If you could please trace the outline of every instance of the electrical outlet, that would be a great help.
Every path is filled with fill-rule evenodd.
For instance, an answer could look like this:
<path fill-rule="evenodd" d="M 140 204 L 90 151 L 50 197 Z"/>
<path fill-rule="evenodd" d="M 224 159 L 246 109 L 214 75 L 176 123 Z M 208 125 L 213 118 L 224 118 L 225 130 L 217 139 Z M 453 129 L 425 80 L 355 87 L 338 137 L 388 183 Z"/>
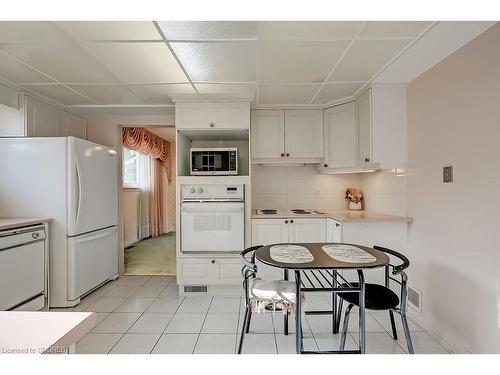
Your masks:
<path fill-rule="evenodd" d="M 445 166 L 447 167 L 443 167 L 443 183 L 449 183 L 453 182 L 453 166 Z"/>

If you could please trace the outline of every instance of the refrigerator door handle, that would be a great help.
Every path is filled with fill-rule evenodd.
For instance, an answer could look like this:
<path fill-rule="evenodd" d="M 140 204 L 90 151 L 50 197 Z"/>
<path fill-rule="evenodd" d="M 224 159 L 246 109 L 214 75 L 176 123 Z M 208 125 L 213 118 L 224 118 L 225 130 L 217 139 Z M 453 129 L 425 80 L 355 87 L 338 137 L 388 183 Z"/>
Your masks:
<path fill-rule="evenodd" d="M 75 169 L 77 181 L 76 188 L 77 186 L 77 199 L 76 206 L 75 225 L 78 221 L 78 219 L 81 207 L 82 184 L 82 181 L 81 174 L 79 166 L 77 162 L 75 162 Z"/>

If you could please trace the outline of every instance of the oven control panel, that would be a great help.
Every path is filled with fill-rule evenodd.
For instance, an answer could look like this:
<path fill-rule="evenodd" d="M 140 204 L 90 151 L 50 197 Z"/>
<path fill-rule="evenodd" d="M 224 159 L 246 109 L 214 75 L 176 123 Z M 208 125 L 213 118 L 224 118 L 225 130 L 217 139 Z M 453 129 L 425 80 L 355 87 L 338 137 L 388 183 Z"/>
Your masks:
<path fill-rule="evenodd" d="M 184 201 L 244 201 L 244 185 L 181 185 L 181 200 Z"/>

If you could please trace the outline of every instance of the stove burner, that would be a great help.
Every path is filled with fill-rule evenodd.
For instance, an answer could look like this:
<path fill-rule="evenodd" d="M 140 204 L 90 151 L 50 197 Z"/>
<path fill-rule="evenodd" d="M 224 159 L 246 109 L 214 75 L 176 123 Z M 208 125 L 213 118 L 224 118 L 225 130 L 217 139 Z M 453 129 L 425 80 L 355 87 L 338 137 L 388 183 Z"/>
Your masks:
<path fill-rule="evenodd" d="M 264 209 L 260 211 L 262 214 L 277 214 L 277 210 L 275 209 Z"/>
<path fill-rule="evenodd" d="M 292 209 L 291 211 L 296 214 L 311 214 L 311 212 L 307 210 L 303 209 Z"/>

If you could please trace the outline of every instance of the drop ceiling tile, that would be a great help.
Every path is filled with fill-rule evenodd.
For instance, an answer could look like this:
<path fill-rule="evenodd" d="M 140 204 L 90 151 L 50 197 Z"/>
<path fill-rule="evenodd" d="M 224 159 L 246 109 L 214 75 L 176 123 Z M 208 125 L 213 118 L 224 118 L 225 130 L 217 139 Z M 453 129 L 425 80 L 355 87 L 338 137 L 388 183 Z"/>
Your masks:
<path fill-rule="evenodd" d="M 187 81 L 186 77 L 166 45 L 162 43 L 150 42 L 152 43 L 83 43 L 84 46 L 87 50 L 92 55 L 124 83 L 151 83 Z"/>
<path fill-rule="evenodd" d="M 299 40 L 322 41 L 340 39 L 346 39 L 353 38 L 358 30 L 363 24 L 363 22 L 339 21 L 263 21 L 258 23 L 258 35 L 260 40 Z"/>
<path fill-rule="evenodd" d="M 257 35 L 257 30 L 256 22 L 241 21 L 237 22 L 227 21 L 160 21 L 159 25 L 168 40 L 196 40 L 219 39 L 255 39 Z"/>
<path fill-rule="evenodd" d="M 131 88 L 144 98 L 147 104 L 171 104 L 172 102 L 169 96 L 179 94 L 194 94 L 195 92 L 191 85 L 192 84 L 163 84 L 161 85 L 132 85 Z"/>
<path fill-rule="evenodd" d="M 24 87 L 34 92 L 44 96 L 57 102 L 63 105 L 77 105 L 94 104 L 89 100 L 62 85 L 24 85 Z"/>
<path fill-rule="evenodd" d="M 55 24 L 73 39 L 80 40 L 162 40 L 152 21 L 62 21 Z"/>
<path fill-rule="evenodd" d="M 324 104 L 331 101 L 351 96 L 364 84 L 362 83 L 327 83 L 321 90 L 316 98 L 313 103 L 316 104 Z"/>
<path fill-rule="evenodd" d="M 56 82 L 52 80 L 32 69 L 20 63 L 6 55 L 0 52 L 0 77 L 7 79 L 11 81 L 19 84 L 28 83 L 53 83 Z"/>
<path fill-rule="evenodd" d="M 250 41 L 236 42 L 172 43 L 172 47 L 193 81 L 239 82 L 251 82 L 256 80 L 256 42 Z"/>
<path fill-rule="evenodd" d="M 0 24 L 0 42 L 6 42 L 13 41 L 11 42 L 28 41 L 67 41 L 67 37 L 51 22 L 45 21 L 2 21 Z"/>
<path fill-rule="evenodd" d="M 409 44 L 411 40 L 360 40 L 355 41 L 337 68 L 331 76 L 330 81 L 350 82 L 351 81 L 367 81 L 379 70 Z"/>
<path fill-rule="evenodd" d="M 256 83 L 245 83 L 223 84 L 199 83 L 195 83 L 196 87 L 199 93 L 206 94 L 204 93 L 213 94 L 226 94 L 243 95 L 253 97 L 255 93 L 256 87 Z"/>
<path fill-rule="evenodd" d="M 380 21 L 369 21 L 365 26 L 359 36 L 363 38 L 386 38 L 390 37 L 407 38 L 412 38 L 416 37 L 428 26 L 433 22 L 417 21 L 402 21 L 398 22 Z"/>
<path fill-rule="evenodd" d="M 72 88 L 100 104 L 141 104 L 144 102 L 125 85 L 68 85 Z"/>
<path fill-rule="evenodd" d="M 320 86 L 320 84 L 310 84 L 306 85 L 261 85 L 259 89 L 259 104 L 308 104 L 311 99 Z"/>
<path fill-rule="evenodd" d="M 109 83 L 116 82 L 115 78 L 98 63 L 86 52 L 81 48 L 73 43 L 54 42 L 40 43 L 28 43 L 0 44 L 0 49 L 6 52 L 27 64 L 61 82 L 66 83 Z"/>
<path fill-rule="evenodd" d="M 349 41 L 311 42 L 289 41 L 270 41 L 261 43 L 260 64 L 260 81 L 264 83 L 280 82 L 297 83 L 318 83 L 323 82 L 331 69 L 340 57 L 347 45 Z"/>

